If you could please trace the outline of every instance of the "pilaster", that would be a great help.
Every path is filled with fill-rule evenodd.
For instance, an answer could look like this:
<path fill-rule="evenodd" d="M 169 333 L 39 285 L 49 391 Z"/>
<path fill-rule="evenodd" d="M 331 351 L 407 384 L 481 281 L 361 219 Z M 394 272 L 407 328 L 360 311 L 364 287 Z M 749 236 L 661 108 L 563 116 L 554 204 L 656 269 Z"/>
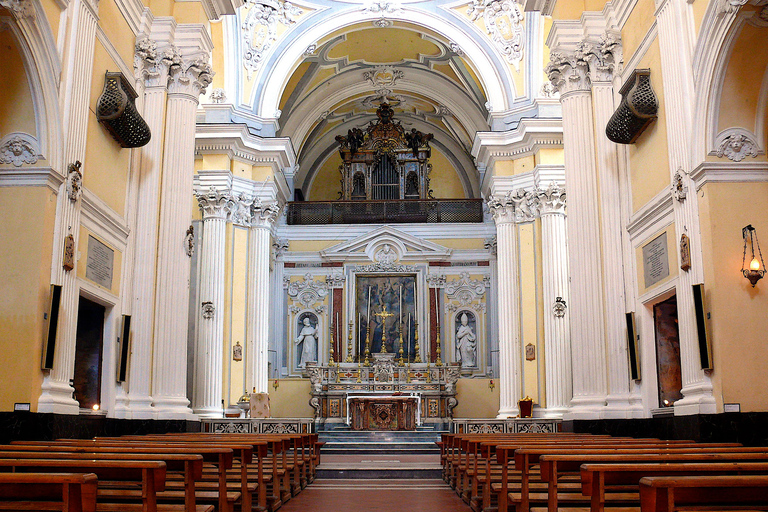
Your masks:
<path fill-rule="evenodd" d="M 569 418 L 598 418 L 603 413 L 607 388 L 606 369 L 605 317 L 603 307 L 603 285 L 598 186 L 595 152 L 594 120 L 588 60 L 584 45 L 578 45 L 574 51 L 553 50 L 547 72 L 552 84 L 559 90 L 563 113 L 563 138 L 566 182 L 569 196 L 568 233 L 568 265 L 571 281 L 569 310 L 573 376 L 573 396 Z"/>
<path fill-rule="evenodd" d="M 569 301 L 568 265 L 566 219 L 566 190 L 554 183 L 546 189 L 536 189 L 536 197 L 542 228 L 542 264 L 544 316 L 546 400 L 545 417 L 561 417 L 567 412 L 572 395 L 572 379 L 568 305 Z"/>

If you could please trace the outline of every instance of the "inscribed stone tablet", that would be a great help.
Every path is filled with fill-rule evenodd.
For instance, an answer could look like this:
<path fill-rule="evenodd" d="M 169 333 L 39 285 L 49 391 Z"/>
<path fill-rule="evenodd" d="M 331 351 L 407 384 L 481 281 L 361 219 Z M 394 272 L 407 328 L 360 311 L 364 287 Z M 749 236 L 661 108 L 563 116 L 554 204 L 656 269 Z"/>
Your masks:
<path fill-rule="evenodd" d="M 89 235 L 87 260 L 86 269 L 86 278 L 110 290 L 112 285 L 113 272 L 114 250 L 93 237 Z"/>
<path fill-rule="evenodd" d="M 666 233 L 663 233 L 643 247 L 643 259 L 645 287 L 648 288 L 654 284 L 669 276 L 669 263 Z"/>

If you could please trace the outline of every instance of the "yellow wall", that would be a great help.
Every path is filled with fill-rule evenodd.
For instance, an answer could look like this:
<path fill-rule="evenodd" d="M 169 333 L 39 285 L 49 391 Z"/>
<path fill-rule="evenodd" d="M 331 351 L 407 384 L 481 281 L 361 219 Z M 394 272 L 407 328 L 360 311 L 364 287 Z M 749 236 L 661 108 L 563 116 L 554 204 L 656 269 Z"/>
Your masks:
<path fill-rule="evenodd" d="M 298 252 L 309 251 L 319 251 L 340 243 L 341 243 L 341 240 L 334 241 L 320 240 L 293 240 L 289 242 L 289 250 Z"/>
<path fill-rule="evenodd" d="M 109 71 L 113 72 L 118 70 L 117 66 L 108 54 L 98 38 L 95 43 L 95 47 L 89 107 L 86 148 L 86 155 L 83 164 L 83 185 L 102 199 L 110 207 L 122 217 L 125 213 L 125 205 L 129 163 L 130 159 L 130 150 L 121 148 L 104 127 L 97 120 L 94 112 L 99 98 L 103 90 L 105 73 Z"/>
<path fill-rule="evenodd" d="M 428 241 L 438 244 L 451 249 L 465 250 L 480 250 L 484 249 L 484 239 L 432 239 Z"/>
<path fill-rule="evenodd" d="M 622 44 L 625 61 L 629 60 L 638 48 L 653 24 L 655 20 L 655 7 L 654 0 L 638 0 L 630 16 L 625 24 L 622 28 Z"/>
<path fill-rule="evenodd" d="M 230 301 L 231 305 L 230 325 L 225 326 L 228 331 L 224 339 L 229 341 L 225 345 L 224 359 L 230 367 L 230 381 L 229 403 L 235 404 L 244 391 L 252 391 L 245 388 L 245 362 L 248 357 L 247 348 L 247 283 L 248 229 L 241 227 L 233 227 L 230 250 L 227 261 L 231 262 L 229 273 L 231 280 L 228 284 L 232 295 L 227 297 Z M 232 347 L 239 341 L 243 349 L 243 360 L 238 362 L 232 360 Z"/>
<path fill-rule="evenodd" d="M 50 290 L 50 276 L 56 197 L 47 187 L 33 187 L 25 188 L 1 187 L 0 192 L 0 235 L 0 262 L 0 280 L 6 293 L 0 293 L 0 338 L 4 346 L 3 363 L 0 367 L 0 411 L 11 411 L 16 402 L 31 404 L 32 411 L 36 410 L 42 380 L 41 363 L 44 323 L 43 314 L 47 307 Z"/>
<path fill-rule="evenodd" d="M 90 235 L 114 251 L 113 264 L 113 273 L 111 287 L 108 289 L 88 279 L 88 280 L 99 288 L 107 291 L 115 295 L 120 295 L 120 289 L 122 270 L 122 253 L 101 237 L 93 233 L 85 228 L 81 227 L 79 234 L 77 251 L 76 256 L 77 261 L 76 266 L 76 270 L 78 278 L 83 279 L 87 279 L 86 272 L 88 253 L 88 239 Z"/>
<path fill-rule="evenodd" d="M 223 19 L 216 22 L 211 22 L 210 27 L 211 35 L 214 47 L 212 51 L 211 61 L 211 65 L 214 72 L 213 80 L 210 86 L 211 90 L 214 88 L 223 88 L 225 84 L 225 62 L 223 24 Z"/>
<path fill-rule="evenodd" d="M 632 190 L 633 212 L 637 211 L 670 183 L 665 104 L 662 80 L 659 42 L 656 38 L 637 68 L 651 68 L 651 84 L 659 100 L 659 108 L 658 119 L 652 122 L 635 143 L 629 146 L 630 168 L 630 175 Z"/>
<path fill-rule="evenodd" d="M 341 191 L 341 174 L 338 167 L 342 164 L 342 159 L 338 151 L 334 151 L 324 163 L 312 182 L 311 187 L 305 199 L 312 201 L 333 201 L 338 199 Z"/>
<path fill-rule="evenodd" d="M 523 373 L 524 379 L 523 383 L 522 394 L 531 397 L 535 403 L 539 403 L 538 388 L 538 358 L 540 353 L 538 345 L 538 329 L 537 306 L 538 298 L 536 294 L 536 276 L 537 272 L 534 249 L 536 241 L 534 237 L 534 223 L 519 224 L 520 283 L 522 322 L 521 328 L 522 336 L 522 342 L 521 347 L 524 354 L 525 346 L 529 343 L 533 344 L 536 349 L 537 360 L 527 361 L 523 356 Z"/>
<path fill-rule="evenodd" d="M 2 94 L 0 94 L 0 138 L 11 132 L 23 132 L 37 137 L 37 133 L 34 115 L 34 108 L 32 96 L 27 79 L 19 49 L 9 30 L 0 31 L 0 67 L 3 71 L 3 81 Z"/>
<path fill-rule="evenodd" d="M 467 197 L 455 167 L 441 151 L 433 147 L 429 161 L 432 165 L 432 170 L 430 174 L 430 187 L 435 198 L 465 198 Z"/>
<path fill-rule="evenodd" d="M 133 64 L 135 52 L 135 37 L 133 33 L 119 9 L 114 0 L 99 1 L 99 25 L 109 37 L 110 41 L 117 51 L 126 65 L 130 66 Z M 109 71 L 116 71 L 116 69 L 112 69 Z"/>
<path fill-rule="evenodd" d="M 768 183 L 747 183 L 743 184 L 706 184 L 699 193 L 700 223 L 704 268 L 705 299 L 708 312 L 711 312 L 710 331 L 713 351 L 715 395 L 721 412 L 723 403 L 741 403 L 741 412 L 768 411 L 768 396 L 758 383 L 763 382 L 768 361 L 768 345 L 766 338 L 768 331 L 768 280 L 764 279 L 753 288 L 741 274 L 743 249 L 742 228 L 749 224 L 756 228 L 758 235 L 768 239 L 768 210 L 765 205 L 768 194 Z M 763 255 L 768 255 L 767 244 L 762 242 Z M 746 265 L 749 265 L 749 247 Z"/>
<path fill-rule="evenodd" d="M 41 3 L 46 16 L 47 21 L 51 28 L 51 32 L 54 40 L 57 40 L 60 22 L 61 10 L 60 4 L 55 0 L 41 0 Z"/>
<path fill-rule="evenodd" d="M 568 0 L 564 1 L 558 1 L 555 5 L 552 15 L 553 19 L 558 20 L 576 20 L 580 19 L 583 11 L 602 11 L 605 5 L 605 0 Z"/>
<path fill-rule="evenodd" d="M 498 413 L 499 407 L 499 386 L 497 380 L 490 379 L 459 379 L 457 383 L 457 392 L 456 397 L 459 403 L 453 411 L 455 418 L 495 418 Z M 488 386 L 491 380 L 495 383 L 492 391 Z"/>
<path fill-rule="evenodd" d="M 311 396 L 311 385 L 309 379 L 282 379 L 278 380 L 279 384 L 276 391 L 273 386 L 274 380 L 270 379 L 268 388 L 270 399 L 271 416 L 282 418 L 310 418 L 314 416 L 314 410 L 309 404 L 309 400 Z"/>

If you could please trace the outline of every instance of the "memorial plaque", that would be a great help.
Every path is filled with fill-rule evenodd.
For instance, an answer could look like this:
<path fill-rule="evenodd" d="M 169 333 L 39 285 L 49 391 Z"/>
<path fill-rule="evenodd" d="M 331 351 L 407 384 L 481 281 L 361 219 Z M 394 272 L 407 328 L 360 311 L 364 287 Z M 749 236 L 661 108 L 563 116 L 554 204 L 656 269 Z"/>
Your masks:
<path fill-rule="evenodd" d="M 669 276 L 669 265 L 667 241 L 666 233 L 664 233 L 642 247 L 643 256 L 644 278 L 646 288 L 650 287 L 656 283 Z"/>
<path fill-rule="evenodd" d="M 111 290 L 113 274 L 114 250 L 93 237 L 89 235 L 86 271 L 86 278 L 106 288 Z"/>

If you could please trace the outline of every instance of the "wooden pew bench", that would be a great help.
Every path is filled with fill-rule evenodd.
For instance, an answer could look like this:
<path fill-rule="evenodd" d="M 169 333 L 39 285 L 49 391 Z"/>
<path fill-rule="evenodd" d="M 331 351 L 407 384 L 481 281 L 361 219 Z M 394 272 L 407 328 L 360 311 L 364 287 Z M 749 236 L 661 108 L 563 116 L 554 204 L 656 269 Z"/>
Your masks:
<path fill-rule="evenodd" d="M 741 476 L 686 476 L 664 477 L 643 477 L 639 483 L 642 512 L 663 512 L 717 510 L 768 510 L 768 475 L 743 475 Z"/>
<path fill-rule="evenodd" d="M 0 473 L 0 510 L 23 510 L 69 512 L 96 512 L 97 475 L 91 473 Z"/>

